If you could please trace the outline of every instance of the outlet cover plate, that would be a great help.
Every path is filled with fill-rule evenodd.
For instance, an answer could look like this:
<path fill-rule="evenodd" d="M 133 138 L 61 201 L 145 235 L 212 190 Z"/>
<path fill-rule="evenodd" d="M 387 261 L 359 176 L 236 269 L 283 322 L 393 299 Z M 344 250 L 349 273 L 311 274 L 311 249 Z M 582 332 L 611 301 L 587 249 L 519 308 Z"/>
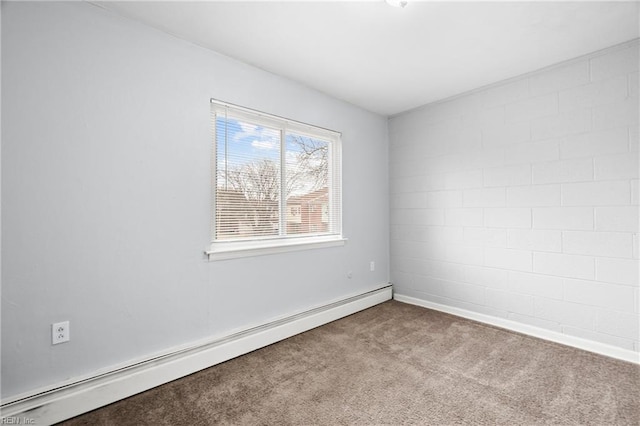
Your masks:
<path fill-rule="evenodd" d="M 54 345 L 70 341 L 70 330 L 69 321 L 63 321 L 65 322 L 53 323 L 52 326 L 52 345 Z"/>

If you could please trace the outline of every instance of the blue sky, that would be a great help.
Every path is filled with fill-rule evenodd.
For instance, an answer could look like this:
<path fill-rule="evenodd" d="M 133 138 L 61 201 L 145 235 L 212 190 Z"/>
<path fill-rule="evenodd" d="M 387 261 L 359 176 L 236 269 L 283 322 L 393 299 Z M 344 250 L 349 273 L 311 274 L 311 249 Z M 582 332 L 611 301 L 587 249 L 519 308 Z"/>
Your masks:
<path fill-rule="evenodd" d="M 260 158 L 271 159 L 275 161 L 279 161 L 280 133 L 278 130 L 255 125 L 229 118 L 217 117 L 216 131 L 217 147 L 218 156 L 217 161 L 219 170 L 224 170 L 225 160 L 225 153 L 229 165 L 238 164 L 243 164 L 251 158 Z"/>
<path fill-rule="evenodd" d="M 280 130 L 253 124 L 231 118 L 218 117 L 216 125 L 217 154 L 218 152 L 217 163 L 218 170 L 225 170 L 225 161 L 228 166 L 239 165 L 259 159 L 269 159 L 279 163 L 280 153 Z M 289 167 L 295 167 L 298 154 L 303 151 L 298 144 L 293 142 L 294 135 L 288 134 L 286 138 L 286 162 Z M 323 144 L 321 140 L 313 139 L 316 143 Z"/>

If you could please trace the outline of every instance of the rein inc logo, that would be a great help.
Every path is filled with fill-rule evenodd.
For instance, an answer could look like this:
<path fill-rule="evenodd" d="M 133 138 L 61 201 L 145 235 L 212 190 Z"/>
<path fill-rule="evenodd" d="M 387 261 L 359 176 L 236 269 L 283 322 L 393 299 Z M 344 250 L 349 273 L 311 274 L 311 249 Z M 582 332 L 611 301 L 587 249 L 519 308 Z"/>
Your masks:
<path fill-rule="evenodd" d="M 0 418 L 0 425 L 34 425 L 36 424 L 35 419 L 26 417 L 2 417 L 4 418 Z"/>

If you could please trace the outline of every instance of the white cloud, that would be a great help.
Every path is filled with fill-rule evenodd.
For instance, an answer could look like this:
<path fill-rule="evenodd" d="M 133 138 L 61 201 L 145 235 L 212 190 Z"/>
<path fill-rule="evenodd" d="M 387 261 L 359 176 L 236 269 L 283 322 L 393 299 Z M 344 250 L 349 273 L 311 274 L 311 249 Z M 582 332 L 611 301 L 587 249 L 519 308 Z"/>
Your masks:
<path fill-rule="evenodd" d="M 286 159 L 285 160 L 287 164 L 290 168 L 290 165 L 297 165 L 298 163 L 298 154 L 294 152 L 287 150 L 285 154 Z"/>
<path fill-rule="evenodd" d="M 235 142 L 246 143 L 250 141 L 250 144 L 253 148 L 265 150 L 272 150 L 279 149 L 280 141 L 280 133 L 273 129 L 263 127 L 241 121 L 237 121 L 239 129 L 233 133 L 233 139 Z"/>
<path fill-rule="evenodd" d="M 275 150 L 279 149 L 279 145 L 277 141 L 266 139 L 262 139 L 264 140 L 254 140 L 251 144 L 251 146 L 257 149 L 270 150 Z"/>
<path fill-rule="evenodd" d="M 238 123 L 244 133 L 249 134 L 255 135 L 259 134 L 258 130 L 258 126 L 248 123 L 240 121 L 238 121 Z"/>

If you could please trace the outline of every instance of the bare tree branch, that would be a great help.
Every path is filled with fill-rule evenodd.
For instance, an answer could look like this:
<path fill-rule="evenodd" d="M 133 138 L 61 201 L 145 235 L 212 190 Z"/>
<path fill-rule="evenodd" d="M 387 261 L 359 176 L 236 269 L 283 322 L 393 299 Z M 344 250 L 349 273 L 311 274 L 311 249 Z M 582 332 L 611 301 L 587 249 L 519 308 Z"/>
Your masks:
<path fill-rule="evenodd" d="M 278 211 L 281 186 L 280 181 L 281 170 L 279 163 L 271 159 L 264 158 L 252 162 L 233 166 L 225 170 L 219 170 L 220 177 L 225 184 L 225 189 L 242 193 L 249 204 L 245 206 L 247 219 L 251 222 L 255 232 L 262 233 L 270 229 L 277 229 L 279 221 Z M 295 135 L 290 135 L 288 141 L 293 143 L 297 149 L 288 151 L 285 178 L 282 188 L 287 199 L 293 194 L 300 195 L 313 192 L 328 185 L 328 143 L 311 138 Z"/>

